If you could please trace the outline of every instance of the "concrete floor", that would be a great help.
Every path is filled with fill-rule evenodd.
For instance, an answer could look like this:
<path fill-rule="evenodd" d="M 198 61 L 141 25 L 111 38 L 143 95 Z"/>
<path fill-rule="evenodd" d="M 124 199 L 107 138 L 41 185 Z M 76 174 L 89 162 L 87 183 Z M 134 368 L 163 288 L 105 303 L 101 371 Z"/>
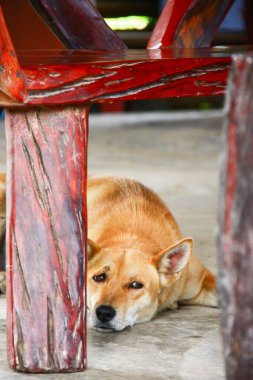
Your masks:
<path fill-rule="evenodd" d="M 155 115 L 131 116 L 133 124 L 129 125 L 129 116 L 117 117 L 104 116 L 91 118 L 89 154 L 89 174 L 105 174 L 126 176 L 138 179 L 159 193 L 169 206 L 178 221 L 185 236 L 193 236 L 195 243 L 195 252 L 210 269 L 216 272 L 215 232 L 218 189 L 218 155 L 220 144 L 221 118 L 215 115 L 206 118 L 184 114 L 184 121 L 180 121 L 174 116 L 158 117 L 159 123 L 155 122 Z M 88 331 L 88 370 L 83 373 L 63 375 L 43 375 L 43 379 L 87 379 L 127 379 L 220 380 L 225 378 L 219 332 L 219 310 L 201 307 L 184 307 L 179 310 L 164 312 L 151 322 L 139 325 L 120 333 L 103 333 Z M 40 376 L 18 374 L 7 368 L 6 360 L 5 321 L 5 300 L 3 296 L 0 300 L 0 379 L 36 379 Z M 0 170 L 4 169 L 4 156 L 3 129 L 0 125 Z"/>

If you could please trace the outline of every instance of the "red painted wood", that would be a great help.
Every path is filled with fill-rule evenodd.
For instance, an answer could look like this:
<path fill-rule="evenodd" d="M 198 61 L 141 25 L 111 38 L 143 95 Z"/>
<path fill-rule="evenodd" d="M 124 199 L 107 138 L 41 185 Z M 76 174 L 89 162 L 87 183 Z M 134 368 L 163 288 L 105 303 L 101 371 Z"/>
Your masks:
<path fill-rule="evenodd" d="M 132 52 L 123 54 L 112 54 L 100 56 L 89 56 L 83 55 L 83 63 L 79 64 L 76 63 L 72 71 L 68 65 L 40 65 L 39 70 L 35 67 L 24 69 L 28 85 L 28 104 L 59 104 L 86 101 L 101 102 L 116 100 L 127 100 L 185 96 L 194 96 L 216 94 L 223 94 L 225 90 L 230 57 L 213 57 L 201 51 L 199 56 L 195 57 L 191 52 L 183 58 L 175 56 L 170 52 L 165 52 L 161 55 L 159 51 L 149 55 L 145 52 Z"/>
<path fill-rule="evenodd" d="M 234 57 L 230 79 L 229 92 L 227 99 L 227 107 L 229 111 L 225 129 L 226 145 L 223 150 L 225 155 L 223 162 L 223 169 L 221 180 L 218 251 L 219 263 L 219 281 L 221 314 L 222 332 L 226 364 L 227 380 L 243 380 L 253 378 L 252 353 L 253 300 L 252 290 L 253 286 L 253 242 L 252 238 L 253 224 L 253 139 L 253 54 Z"/>
<path fill-rule="evenodd" d="M 171 50 L 134 51 L 99 53 L 85 51 L 65 52 L 67 51 L 37 53 L 19 53 L 19 57 L 27 83 L 28 94 L 26 104 L 41 104 L 45 105 L 56 104 L 64 104 L 88 102 L 104 102 L 116 100 L 127 100 L 187 96 L 194 96 L 223 94 L 225 90 L 228 71 L 230 63 L 230 51 L 203 50 L 187 49 L 183 52 L 175 52 Z"/>
<path fill-rule="evenodd" d="M 31 84 L 28 88 L 28 93 L 27 104 L 62 104 L 88 102 L 102 102 L 116 100 L 127 100 L 159 98 L 224 94 L 230 60 L 229 58 L 215 58 L 211 59 L 199 58 L 191 58 L 193 59 L 155 60 L 151 60 L 144 62 L 128 62 L 124 61 L 111 63 L 97 63 L 79 66 L 80 73 L 86 71 L 86 74 L 80 75 L 78 79 L 62 84 L 48 88 L 40 89 L 41 86 L 36 87 L 35 83 L 30 82 L 26 70 L 24 70 L 27 79 Z M 36 69 L 29 72 L 35 77 L 38 84 L 38 77 L 42 77 L 42 82 L 46 88 L 47 80 L 51 81 L 50 72 L 57 73 L 62 73 L 62 71 L 55 67 L 43 71 L 42 66 L 39 73 Z M 66 67 L 63 73 L 63 75 L 67 74 Z M 72 70 L 67 72 L 72 74 Z M 78 70 L 78 66 L 74 69 Z"/>
<path fill-rule="evenodd" d="M 174 45 L 174 39 L 175 33 L 180 22 L 184 16 L 188 9 L 191 4 L 192 4 L 193 0 L 183 0 L 185 1 L 180 0 L 180 7 L 177 6 L 178 0 L 167 0 L 162 12 L 152 33 L 148 43 L 147 48 L 151 49 L 155 49 L 160 48 L 166 46 L 170 46 Z"/>
<path fill-rule="evenodd" d="M 93 4 L 88 0 L 30 0 L 30 3 L 33 5 L 40 15 L 67 47 L 74 49 L 103 50 L 121 50 L 127 48 L 115 32 L 111 30 L 109 26 L 105 22 L 103 18 Z"/>
<path fill-rule="evenodd" d="M 18 101 L 24 101 L 26 96 L 26 88 L 24 80 L 23 74 L 20 68 L 17 57 L 8 32 L 3 15 L 1 7 L 0 8 L 0 102 L 2 98 L 8 102 L 8 98 Z"/>
<path fill-rule="evenodd" d="M 171 46 L 180 48 L 203 47 L 209 47 L 216 31 L 234 1 L 235 0 L 167 0 L 161 15 L 152 34 L 148 43 L 148 48 L 150 49 L 165 48 Z"/>
<path fill-rule="evenodd" d="M 7 309 L 8 360 L 11 367 L 17 370 L 32 372 L 68 372 L 84 370 L 86 361 L 85 302 L 85 270 L 86 214 L 86 153 L 88 117 L 88 108 L 84 107 L 63 108 L 36 108 L 8 110 L 6 117 L 6 128 L 8 151 L 7 196 L 7 266 L 8 270 Z"/>

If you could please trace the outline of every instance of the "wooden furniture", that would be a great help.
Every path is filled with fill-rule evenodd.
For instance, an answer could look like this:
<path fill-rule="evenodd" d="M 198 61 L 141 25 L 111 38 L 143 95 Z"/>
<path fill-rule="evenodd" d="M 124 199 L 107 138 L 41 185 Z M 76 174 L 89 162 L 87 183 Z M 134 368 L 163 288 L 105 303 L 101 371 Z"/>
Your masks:
<path fill-rule="evenodd" d="M 63 372 L 84 370 L 86 364 L 85 301 L 85 278 L 86 272 L 85 249 L 87 225 L 86 214 L 86 155 L 89 105 L 93 102 L 110 102 L 114 100 L 141 99 L 224 94 L 232 52 L 228 49 L 213 49 L 209 47 L 213 35 L 234 0 L 168 0 L 149 42 L 147 51 L 129 51 L 114 32 L 108 27 L 89 0 L 31 0 L 30 2 L 69 50 L 15 51 L 1 11 L 0 18 L 0 104 L 6 108 L 7 159 L 7 267 L 8 271 L 7 308 L 8 359 L 11 367 L 19 371 L 38 372 Z"/>
<path fill-rule="evenodd" d="M 224 148 L 220 189 L 219 210 L 219 226 L 218 253 L 220 273 L 219 288 L 221 312 L 221 321 L 226 367 L 227 379 L 232 380 L 249 379 L 253 378 L 253 371 L 252 358 L 253 352 L 252 337 L 253 315 L 253 297 L 252 293 L 253 281 L 253 242 L 252 238 L 253 218 L 253 184 L 252 180 L 253 166 L 252 154 L 253 138 L 253 52 L 247 54 L 234 56 L 229 83 L 229 92 L 227 98 L 227 109 L 228 113 L 225 125 Z"/>

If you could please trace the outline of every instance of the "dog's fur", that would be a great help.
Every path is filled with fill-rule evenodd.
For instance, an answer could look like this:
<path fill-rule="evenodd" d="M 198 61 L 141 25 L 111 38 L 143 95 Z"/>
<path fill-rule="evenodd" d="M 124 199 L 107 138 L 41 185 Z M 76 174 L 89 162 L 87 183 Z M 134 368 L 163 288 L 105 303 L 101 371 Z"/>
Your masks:
<path fill-rule="evenodd" d="M 6 286 L 5 272 L 3 271 L 5 266 L 4 248 L 5 226 L 5 211 L 6 207 L 5 202 L 6 182 L 5 175 L 6 174 L 0 173 L 0 294 L 5 292 Z"/>
<path fill-rule="evenodd" d="M 166 206 L 156 194 L 138 182 L 128 179 L 95 177 L 88 180 L 88 235 L 89 239 L 88 250 L 88 306 L 91 314 L 90 318 L 91 326 L 100 329 L 121 330 L 130 325 L 148 321 L 159 311 L 167 308 L 172 309 L 176 308 L 179 303 L 193 305 L 217 306 L 216 295 L 216 283 L 214 275 L 206 269 L 192 253 L 193 242 L 191 238 L 183 239 L 176 221 Z M 108 306 L 109 316 L 103 318 L 103 307 L 101 316 L 101 305 Z M 133 283 L 142 284 L 142 287 L 133 288 Z"/>
<path fill-rule="evenodd" d="M 192 253 L 193 242 L 191 238 L 183 238 L 176 222 L 169 210 L 156 194 L 138 182 L 133 180 L 107 177 L 91 177 L 88 181 L 88 304 L 91 327 L 103 330 L 112 330 L 119 331 L 134 324 L 149 321 L 159 311 L 167 308 L 172 309 L 176 308 L 179 303 L 194 305 L 217 306 L 216 295 L 216 283 L 214 275 L 206 269 Z M 5 176 L 0 174 L 0 217 L 5 218 Z M 0 271 L 0 290 L 4 290 L 5 282 L 4 273 Z"/>

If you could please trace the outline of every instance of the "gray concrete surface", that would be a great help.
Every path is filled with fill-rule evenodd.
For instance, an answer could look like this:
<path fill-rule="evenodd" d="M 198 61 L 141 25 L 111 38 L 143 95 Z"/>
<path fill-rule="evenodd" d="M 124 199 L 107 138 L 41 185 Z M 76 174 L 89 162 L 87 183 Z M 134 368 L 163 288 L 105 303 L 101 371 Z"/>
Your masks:
<path fill-rule="evenodd" d="M 99 118 L 95 117 L 91 118 L 89 153 L 89 174 L 105 174 L 126 176 L 138 179 L 159 193 L 171 208 L 185 236 L 193 236 L 195 243 L 195 252 L 210 269 L 216 271 L 215 232 L 218 191 L 218 155 L 220 144 L 221 118 L 216 115 L 205 118 L 199 115 L 192 118 L 191 114 L 182 121 L 176 117 L 159 118 L 159 124 L 155 123 L 155 118 L 132 116 L 132 125 L 128 125 L 127 115 L 117 118 L 104 115 Z M 63 375 L 43 375 L 43 379 L 107 379 L 127 379 L 220 380 L 225 378 L 219 331 L 219 310 L 201 307 L 184 307 L 179 310 L 164 312 L 151 322 L 139 325 L 120 333 L 110 333 L 104 334 L 92 331 L 88 332 L 88 370 L 83 373 Z M 11 379 L 39 379 L 38 375 L 23 375 L 8 369 L 6 362 L 5 316 L 5 299 L 3 296 L 0 300 L 0 380 Z M 5 167 L 4 156 L 3 129 L 0 125 L 0 171 Z"/>

